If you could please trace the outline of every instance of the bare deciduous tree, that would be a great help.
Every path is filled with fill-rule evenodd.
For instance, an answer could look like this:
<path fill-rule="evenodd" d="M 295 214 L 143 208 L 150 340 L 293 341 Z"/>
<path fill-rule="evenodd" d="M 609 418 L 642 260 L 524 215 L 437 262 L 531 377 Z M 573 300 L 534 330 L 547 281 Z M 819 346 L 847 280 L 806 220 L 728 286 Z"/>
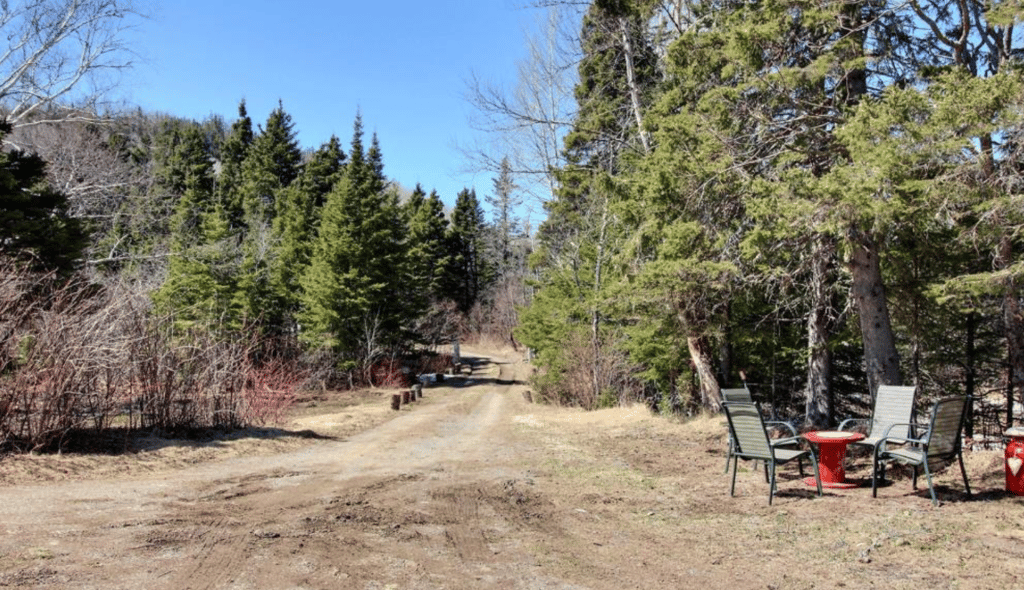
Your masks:
<path fill-rule="evenodd" d="M 513 90 L 472 77 L 468 83 L 466 98 L 475 111 L 471 126 L 488 134 L 488 140 L 480 144 L 463 147 L 463 152 L 473 171 L 501 172 L 503 159 L 507 156 L 518 184 L 529 197 L 542 203 L 550 199 L 556 184 L 552 172 L 563 165 L 562 138 L 571 127 L 576 107 L 574 92 L 577 76 L 576 68 L 581 54 L 577 33 L 585 6 L 567 2 L 546 5 L 545 19 L 540 21 L 536 32 L 526 37 L 527 57 L 518 63 L 517 82 Z"/>
<path fill-rule="evenodd" d="M 15 127 L 72 119 L 89 119 L 100 110 L 101 102 L 116 82 L 117 74 L 132 66 L 134 55 L 126 45 L 125 34 L 144 16 L 132 0 L 16 0 L 0 2 L 0 31 L 9 44 L 0 54 L 0 114 Z"/>
<path fill-rule="evenodd" d="M 68 196 L 71 215 L 96 222 L 110 217 L 135 188 L 137 192 L 145 192 L 145 184 L 151 180 L 144 177 L 142 170 L 109 146 L 104 128 L 74 121 L 69 123 L 40 125 L 16 130 L 12 141 L 30 152 L 38 153 L 47 163 L 47 175 L 52 186 Z"/>

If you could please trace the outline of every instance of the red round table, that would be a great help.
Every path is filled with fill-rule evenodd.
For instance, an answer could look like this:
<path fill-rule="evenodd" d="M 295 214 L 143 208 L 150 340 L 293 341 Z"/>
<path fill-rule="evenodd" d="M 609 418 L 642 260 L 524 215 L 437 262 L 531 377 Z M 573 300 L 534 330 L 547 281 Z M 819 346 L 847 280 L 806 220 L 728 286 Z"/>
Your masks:
<path fill-rule="evenodd" d="M 860 484 L 846 481 L 845 476 L 844 462 L 847 445 L 852 442 L 864 439 L 865 434 L 854 432 L 832 431 L 810 431 L 803 435 L 805 439 L 819 446 L 819 455 L 818 460 L 820 477 L 822 486 L 830 488 L 847 489 L 856 487 Z M 809 477 L 804 480 L 807 485 L 815 486 L 814 477 Z"/>

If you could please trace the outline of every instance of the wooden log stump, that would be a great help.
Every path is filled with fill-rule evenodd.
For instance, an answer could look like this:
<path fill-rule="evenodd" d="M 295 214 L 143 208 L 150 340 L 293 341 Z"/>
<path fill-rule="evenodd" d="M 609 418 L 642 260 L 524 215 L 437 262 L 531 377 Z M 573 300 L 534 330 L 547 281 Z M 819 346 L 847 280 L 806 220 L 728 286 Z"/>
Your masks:
<path fill-rule="evenodd" d="M 422 383 L 416 383 L 413 387 L 413 393 L 416 395 L 417 399 L 422 399 L 423 395 L 423 387 Z"/>
<path fill-rule="evenodd" d="M 401 405 L 401 396 L 398 394 L 393 394 L 391 400 L 391 406 L 392 410 L 399 410 Z"/>
<path fill-rule="evenodd" d="M 409 391 L 406 390 L 401 393 L 401 399 L 403 404 L 407 404 L 409 403 L 410 399 Z"/>

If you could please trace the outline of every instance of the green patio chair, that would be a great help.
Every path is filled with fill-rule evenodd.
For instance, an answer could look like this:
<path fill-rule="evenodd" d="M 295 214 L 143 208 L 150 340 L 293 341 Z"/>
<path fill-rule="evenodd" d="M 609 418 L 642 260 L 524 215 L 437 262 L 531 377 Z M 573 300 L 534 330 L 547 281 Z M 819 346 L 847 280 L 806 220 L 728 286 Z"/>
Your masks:
<path fill-rule="evenodd" d="M 864 429 L 866 438 L 850 444 L 870 447 L 873 453 L 888 431 L 891 441 L 905 440 L 913 435 L 912 429 L 916 394 L 916 386 L 900 386 L 880 385 L 875 396 L 871 418 L 865 419 L 852 418 L 841 421 L 838 430 L 843 431 L 859 426 Z M 881 473 L 884 479 L 884 469 Z M 900 425 L 893 429 L 893 425 Z"/>
<path fill-rule="evenodd" d="M 932 478 L 932 472 L 954 458 L 958 459 L 967 495 L 972 496 L 963 460 L 961 435 L 967 411 L 972 400 L 970 396 L 956 396 L 937 400 L 932 409 L 927 431 L 920 438 L 907 438 L 899 437 L 895 440 L 908 444 L 900 448 L 890 449 L 887 445 L 889 439 L 887 433 L 883 433 L 882 439 L 875 449 L 873 470 L 877 472 L 885 463 L 893 461 L 913 466 L 913 489 L 917 489 L 918 468 L 923 467 L 928 483 L 933 505 L 938 505 Z M 903 432 L 901 424 L 893 424 L 886 430 Z M 877 498 L 877 479 L 873 473 L 873 496 Z"/>
<path fill-rule="evenodd" d="M 766 421 L 764 424 L 770 428 L 777 428 L 787 430 L 790 436 L 782 439 L 772 439 L 774 444 L 779 444 L 779 440 L 783 446 L 799 446 L 799 441 L 796 429 L 791 423 L 784 421 Z M 753 403 L 752 395 L 746 387 L 741 388 L 725 388 L 721 389 L 722 398 L 724 403 Z M 735 445 L 731 430 L 728 434 L 728 445 L 724 473 L 728 473 L 730 460 L 732 456 Z M 803 473 L 803 466 L 801 461 L 800 466 L 801 476 Z"/>
<path fill-rule="evenodd" d="M 795 460 L 802 461 L 806 456 L 810 458 L 813 466 L 818 495 L 822 495 L 820 476 L 816 457 L 811 450 L 803 449 L 784 448 L 778 443 L 782 442 L 799 443 L 799 438 L 777 440 L 773 443 L 769 438 L 766 424 L 763 419 L 759 405 L 755 403 L 726 402 L 724 406 L 734 444 L 731 454 L 733 461 L 733 471 L 730 495 L 734 497 L 736 476 L 739 458 L 764 461 L 769 485 L 769 504 L 771 506 L 776 489 L 776 466 Z"/>

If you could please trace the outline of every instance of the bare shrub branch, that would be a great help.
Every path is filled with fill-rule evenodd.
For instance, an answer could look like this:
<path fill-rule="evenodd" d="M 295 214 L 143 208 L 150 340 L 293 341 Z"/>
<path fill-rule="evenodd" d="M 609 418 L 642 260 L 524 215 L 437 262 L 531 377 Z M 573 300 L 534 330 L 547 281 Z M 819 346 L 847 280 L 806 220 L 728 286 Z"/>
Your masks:
<path fill-rule="evenodd" d="M 306 373 L 298 368 L 297 357 L 254 338 L 247 339 L 225 330 L 197 330 L 184 334 L 174 331 L 173 317 L 152 316 L 149 299 L 144 292 L 120 285 L 101 286 L 79 277 L 59 282 L 54 275 L 31 273 L 10 260 L 0 260 L 0 449 L 31 450 L 61 445 L 68 433 L 84 430 L 101 430 L 116 426 L 131 429 L 145 428 L 166 431 L 215 427 L 234 428 L 277 421 L 294 398 L 295 390 L 306 382 Z"/>

